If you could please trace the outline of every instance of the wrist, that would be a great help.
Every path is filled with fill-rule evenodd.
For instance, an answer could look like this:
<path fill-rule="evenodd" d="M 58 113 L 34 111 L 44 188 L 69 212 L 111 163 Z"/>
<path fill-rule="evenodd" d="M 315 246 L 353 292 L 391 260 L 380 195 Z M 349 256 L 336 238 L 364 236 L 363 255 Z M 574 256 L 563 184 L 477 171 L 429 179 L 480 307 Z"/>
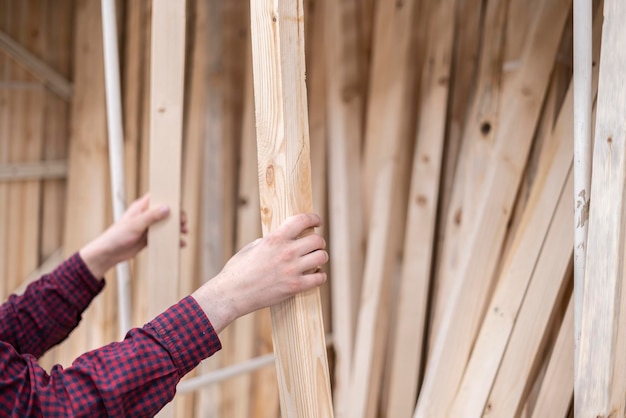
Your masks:
<path fill-rule="evenodd" d="M 191 295 L 200 306 L 218 334 L 237 318 L 240 316 L 231 297 L 220 290 L 219 281 L 217 277 L 203 285 Z"/>
<path fill-rule="evenodd" d="M 100 242 L 101 240 L 97 238 L 89 243 L 80 250 L 79 253 L 85 264 L 94 277 L 99 278 L 103 277 L 108 270 L 115 265 L 111 252 Z"/>

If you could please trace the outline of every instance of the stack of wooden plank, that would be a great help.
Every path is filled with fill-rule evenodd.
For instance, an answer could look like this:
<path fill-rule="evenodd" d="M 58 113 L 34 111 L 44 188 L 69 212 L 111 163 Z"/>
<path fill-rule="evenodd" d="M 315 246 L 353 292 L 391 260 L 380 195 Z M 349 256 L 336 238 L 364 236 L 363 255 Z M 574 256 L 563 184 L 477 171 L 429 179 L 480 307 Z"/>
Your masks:
<path fill-rule="evenodd" d="M 330 253 L 329 280 L 321 291 L 328 347 L 336 417 L 570 417 L 574 382 L 572 279 L 573 218 L 573 125 L 571 1 L 565 0 L 304 0 L 306 63 L 314 209 L 327 220 L 323 229 Z M 67 256 L 105 228 L 111 220 L 99 1 L 89 0 L 0 1 L 0 296 L 18 290 L 61 247 Z M 181 206 L 186 211 L 190 232 L 180 260 L 180 278 L 169 286 L 182 298 L 214 275 L 236 250 L 261 235 L 250 32 L 250 3 L 246 0 L 187 0 Z M 126 189 L 128 202 L 148 191 L 150 88 L 151 0 L 117 1 L 124 113 Z M 181 417 L 280 417 L 276 374 L 270 362 L 264 367 L 177 397 L 174 414 Z M 223 351 L 196 369 L 195 377 L 272 352 L 270 312 L 262 311 L 237 320 L 221 335 Z M 111 274 L 105 292 L 86 315 L 80 328 L 45 361 L 67 364 L 80 353 L 118 338 L 115 283 Z M 157 302 L 143 297 L 149 288 L 163 288 L 150 277 L 145 253 L 132 262 L 133 326 L 148 322 Z M 5 34 L 72 85 L 65 98 L 50 80 L 10 53 Z M 599 64 L 603 5 L 595 1 L 594 61 Z M 34 162 L 39 174 L 19 177 L 10 173 L 31 169 Z M 41 167 L 48 160 L 62 164 L 50 172 Z M 594 65 L 594 94 L 598 87 L 598 67 Z"/>

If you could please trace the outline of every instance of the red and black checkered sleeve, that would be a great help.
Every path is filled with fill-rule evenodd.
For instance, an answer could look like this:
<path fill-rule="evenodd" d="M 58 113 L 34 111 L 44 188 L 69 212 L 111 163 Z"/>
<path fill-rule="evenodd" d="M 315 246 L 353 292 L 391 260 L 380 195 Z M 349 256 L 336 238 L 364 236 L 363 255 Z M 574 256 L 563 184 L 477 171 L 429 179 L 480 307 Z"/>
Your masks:
<path fill-rule="evenodd" d="M 124 340 L 84 354 L 66 369 L 56 365 L 48 374 L 38 366 L 33 356 L 19 354 L 8 344 L 0 343 L 0 405 L 0 416 L 12 416 L 17 417 L 35 415 L 52 416 L 113 416 L 152 417 L 173 398 L 177 382 L 203 360 L 221 348 L 221 343 L 210 322 L 193 297 L 187 297 L 141 328 L 132 329 Z"/>
<path fill-rule="evenodd" d="M 60 265 L 51 273 L 43 276 L 38 280 L 29 285 L 23 295 L 18 296 L 12 295 L 0 308 L 0 340 L 12 345 L 19 354 L 30 354 L 36 357 L 43 355 L 48 349 L 64 340 L 79 323 L 82 313 L 104 286 L 104 280 L 98 280 L 93 277 L 78 253 L 76 253 Z"/>

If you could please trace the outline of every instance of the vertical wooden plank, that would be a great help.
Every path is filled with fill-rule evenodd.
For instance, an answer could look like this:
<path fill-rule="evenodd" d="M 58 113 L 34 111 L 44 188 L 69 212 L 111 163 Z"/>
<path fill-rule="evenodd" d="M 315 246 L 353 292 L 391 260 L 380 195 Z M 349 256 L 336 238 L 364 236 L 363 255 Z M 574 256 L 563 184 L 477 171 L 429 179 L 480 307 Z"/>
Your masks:
<path fill-rule="evenodd" d="M 626 18 L 626 3 L 618 1 L 605 1 L 597 110 L 591 191 L 593 202 L 590 207 L 587 253 L 583 298 L 581 331 L 575 388 L 575 411 L 577 418 L 622 416 L 626 414 L 624 394 L 626 390 L 626 365 L 623 354 L 626 349 L 626 335 L 622 332 L 626 325 L 626 294 L 623 290 L 624 272 L 624 246 L 626 227 L 624 199 L 626 172 L 626 124 L 623 119 L 626 112 L 626 87 L 619 78 L 626 67 L 626 52 L 623 47 L 626 40 L 626 32 L 622 29 Z"/>
<path fill-rule="evenodd" d="M 379 170 L 389 153 L 389 137 L 397 135 L 402 124 L 398 115 L 407 105 L 407 80 L 411 77 L 408 70 L 409 54 L 416 0 L 408 0 L 400 2 L 381 2 L 376 12 L 374 32 L 372 58 L 365 125 L 365 142 L 363 166 L 362 188 L 365 223 L 369 221 L 372 211 L 375 179 Z"/>
<path fill-rule="evenodd" d="M 280 0 L 274 4 L 256 0 L 251 0 L 252 40 L 261 208 L 263 230 L 265 235 L 279 225 L 287 216 L 312 210 L 311 176 L 309 154 L 308 121 L 304 72 L 303 1 Z M 319 288 L 295 296 L 272 308 L 273 337 L 276 355 L 282 415 L 286 417 L 333 417 L 328 366 L 320 301 Z"/>
<path fill-rule="evenodd" d="M 8 226 L 7 256 L 3 278 L 8 284 L 7 292 L 11 292 L 19 286 L 28 273 L 38 266 L 40 222 L 40 199 L 41 183 L 37 180 L 10 182 L 7 187 L 7 217 L 4 221 Z M 31 88 L 14 90 L 10 93 L 9 110 L 10 137 L 7 150 L 9 161 L 18 162 L 38 161 L 42 158 L 45 103 L 45 89 L 38 83 Z M 38 0 L 31 0 L 16 4 L 9 33 L 20 45 L 33 54 L 41 55 L 44 47 L 43 34 L 39 29 L 43 22 L 42 10 Z M 34 83 L 33 75 L 14 62 L 9 62 L 10 80 L 14 82 Z"/>
<path fill-rule="evenodd" d="M 363 77 L 363 68 L 359 67 L 359 32 L 356 0 L 342 1 L 327 1 L 325 5 L 325 17 L 324 48 L 326 55 L 327 85 L 327 124 L 329 187 L 328 191 L 330 236 L 329 249 L 331 257 L 330 274 L 332 309 L 332 322 L 335 360 L 333 389 L 335 416 L 346 417 L 349 405 L 349 390 L 354 338 L 363 267 L 363 248 L 364 244 L 360 186 L 360 152 L 362 139 Z"/>
<path fill-rule="evenodd" d="M 560 193 L 559 202 L 532 276 L 525 294 L 524 300 L 516 319 L 507 348 L 505 352 L 484 410 L 484 415 L 494 417 L 517 416 L 521 411 L 523 399 L 533 381 L 533 372 L 538 362 L 538 356 L 546 336 L 549 322 L 556 304 L 567 283 L 571 278 L 571 267 L 573 243 L 573 231 L 571 227 L 573 212 L 573 201 L 570 193 L 573 186 L 573 176 L 570 159 L 568 179 Z"/>
<path fill-rule="evenodd" d="M 451 200 L 451 210 L 447 212 L 444 243 L 440 264 L 435 283 L 431 324 L 430 345 L 431 349 L 437 335 L 443 314 L 449 305 L 449 298 L 456 274 L 461 266 L 462 255 L 465 248 L 464 240 L 471 221 L 476 198 L 472 195 L 480 188 L 487 165 L 486 160 L 493 145 L 500 107 L 503 42 L 509 0 L 499 1 L 488 1 L 486 7 L 474 96 L 469 106 L 466 123 L 464 127 L 460 155 L 461 160 L 455 174 Z"/>
<path fill-rule="evenodd" d="M 383 365 L 386 353 L 385 338 L 378 333 L 385 335 L 391 315 L 391 298 L 396 257 L 403 238 L 402 224 L 406 210 L 406 186 L 408 179 L 402 172 L 409 159 L 408 133 L 411 120 L 409 114 L 414 84 L 413 62 L 411 58 L 412 30 L 416 7 L 416 1 L 400 2 L 381 2 L 377 10 L 373 43 L 372 67 L 370 71 L 370 85 L 365 133 L 366 138 L 363 174 L 364 211 L 366 223 L 369 227 L 360 304 L 357 320 L 351 373 L 348 417 L 373 417 L 377 413 L 383 376 Z"/>
<path fill-rule="evenodd" d="M 224 211 L 225 192 L 223 160 L 225 159 L 224 142 L 226 127 L 224 103 L 225 90 L 224 59 L 224 7 L 226 3 L 220 0 L 208 0 L 206 10 L 207 25 L 212 29 L 206 33 L 207 67 L 207 82 L 206 89 L 207 103 L 205 117 L 205 131 L 203 155 L 203 178 L 201 210 L 202 215 L 201 224 L 201 281 L 209 280 L 219 272 L 225 260 L 224 250 L 228 227 L 225 221 Z M 212 385 L 197 392 L 196 401 L 196 415 L 200 417 L 217 417 L 221 408 L 221 385 Z M 224 351 L 212 356 L 212 361 L 203 363 L 199 369 L 201 374 L 207 373 L 220 367 L 223 362 Z M 222 338 L 228 339 L 229 330 L 222 332 Z"/>
<path fill-rule="evenodd" d="M 183 135 L 184 139 L 182 173 L 182 188 L 181 192 L 182 206 L 186 213 L 188 233 L 185 238 L 187 245 L 181 252 L 180 259 L 180 277 L 178 289 L 178 297 L 183 298 L 193 292 L 200 284 L 199 252 L 200 254 L 200 208 L 203 161 L 203 144 L 205 129 L 206 95 L 207 53 L 206 48 L 208 25 L 207 3 L 203 1 L 188 2 L 188 13 L 190 22 L 188 26 L 187 59 L 188 77 L 185 84 L 185 105 Z M 193 416 L 196 399 L 196 392 L 186 394 L 178 394 L 173 402 L 177 417 L 188 417 Z M 185 377 L 187 378 L 196 375 L 196 369 Z"/>
<path fill-rule="evenodd" d="M 545 418 L 552 417 L 556 418 L 567 417 L 573 397 L 574 377 L 574 345 L 574 326 L 573 297 L 570 297 L 565 316 L 563 319 L 557 339 L 550 358 L 547 370 L 540 388 L 539 395 L 534 409 L 532 415 L 533 418 Z"/>
<path fill-rule="evenodd" d="M 148 316 L 154 317 L 177 301 L 180 273 L 180 257 L 179 244 L 180 236 L 181 168 L 183 110 L 184 78 L 185 28 L 186 19 L 185 0 L 153 0 L 152 26 L 150 132 L 150 180 L 151 206 L 167 204 L 170 209 L 170 215 L 165 221 L 155 225 L 148 230 L 148 238 L 151 244 L 148 250 L 148 276 L 153 283 L 148 290 Z M 173 416 L 173 408 L 170 404 L 161 411 L 160 416 Z"/>
<path fill-rule="evenodd" d="M 107 210 L 110 206 L 107 199 L 108 180 L 108 166 L 106 150 L 106 123 L 101 21 L 100 16 L 100 3 L 88 0 L 80 0 L 75 3 L 75 31 L 73 76 L 74 74 L 74 98 L 72 104 L 71 127 L 64 239 L 64 251 L 66 256 L 75 251 L 102 232 L 107 225 Z M 102 324 L 107 322 L 105 310 L 106 300 L 115 288 L 110 281 L 104 293 L 93 303 L 85 314 L 81 324 L 64 344 L 57 359 L 67 367 L 73 359 L 87 350 L 104 344 Z"/>
<path fill-rule="evenodd" d="M 528 153 L 562 32 L 568 11 L 568 1 L 546 0 L 539 11 L 532 33 L 527 37 L 522 68 L 510 86 L 502 95 L 502 101 L 510 104 L 502 112 L 496 134 L 494 159 L 488 166 L 484 181 L 484 190 L 480 192 L 479 205 L 475 212 L 477 216 L 469 232 L 467 245 L 447 310 L 442 317 L 441 328 L 437 335 L 416 410 L 416 417 L 444 417 L 458 387 L 484 312 L 485 304 L 508 219 Z"/>
<path fill-rule="evenodd" d="M 414 410 L 422 365 L 421 361 L 429 291 L 435 227 L 439 197 L 439 183 L 442 160 L 448 102 L 449 85 L 455 26 L 455 1 L 446 0 L 431 3 L 428 13 L 428 42 L 421 82 L 417 139 L 412 165 L 412 173 L 404 249 L 404 259 L 398 299 L 398 310 L 391 368 L 391 377 L 388 392 L 390 397 L 386 412 L 386 417 L 410 417 Z"/>

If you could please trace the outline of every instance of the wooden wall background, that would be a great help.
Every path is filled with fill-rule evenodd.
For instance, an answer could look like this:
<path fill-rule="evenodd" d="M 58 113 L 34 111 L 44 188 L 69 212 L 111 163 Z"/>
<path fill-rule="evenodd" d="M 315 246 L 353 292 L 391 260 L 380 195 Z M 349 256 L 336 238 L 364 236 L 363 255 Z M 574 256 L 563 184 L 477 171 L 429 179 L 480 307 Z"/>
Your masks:
<path fill-rule="evenodd" d="M 330 350 L 336 417 L 411 416 L 419 393 L 418 416 L 571 417 L 573 346 L 571 342 L 572 247 L 573 201 L 571 197 L 572 127 L 572 43 L 571 2 L 567 0 L 306 0 L 307 75 L 315 207 L 324 217 L 331 258 L 328 281 L 323 290 L 326 330 L 333 338 Z M 100 6 L 97 0 L 0 0 L 0 30 L 72 84 L 72 97 L 62 98 L 2 47 L 0 51 L 0 294 L 4 298 L 100 233 L 111 221 Z M 182 204 L 189 218 L 188 248 L 182 252 L 180 298 L 214 275 L 234 251 L 260 235 L 248 3 L 243 0 L 188 0 Z M 147 192 L 149 82 L 150 0 L 117 1 L 124 114 L 127 201 Z M 176 398 L 177 417 L 278 417 L 278 395 L 272 366 Z M 45 368 L 59 362 L 67 367 L 77 355 L 118 338 L 114 271 L 105 289 L 70 338 L 42 359 Z M 224 350 L 198 367 L 196 375 L 272 352 L 269 314 L 260 312 L 236 322 L 221 335 Z M 137 327 L 148 321 L 146 288 L 159 285 L 148 278 L 143 256 L 132 262 L 133 322 Z"/>

